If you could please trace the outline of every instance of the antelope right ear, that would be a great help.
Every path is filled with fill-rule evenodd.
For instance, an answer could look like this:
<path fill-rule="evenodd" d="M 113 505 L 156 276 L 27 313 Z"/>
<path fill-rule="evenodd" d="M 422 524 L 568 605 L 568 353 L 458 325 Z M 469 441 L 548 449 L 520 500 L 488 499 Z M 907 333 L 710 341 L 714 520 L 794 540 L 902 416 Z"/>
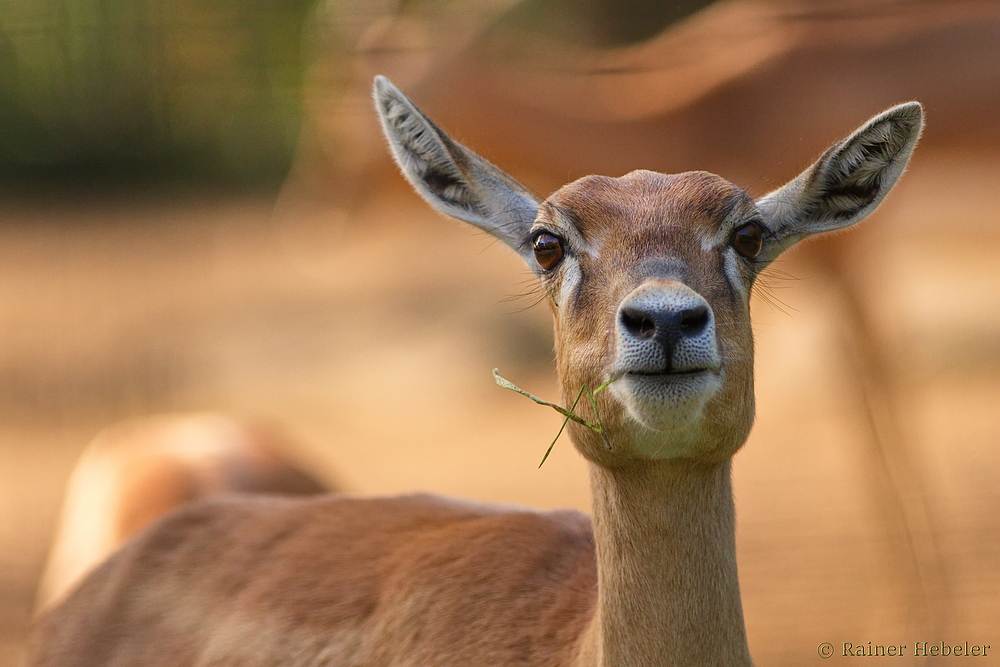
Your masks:
<path fill-rule="evenodd" d="M 922 130 L 922 106 L 916 102 L 909 102 L 889 109 L 873 117 L 848 137 L 829 148 L 817 162 L 789 183 L 759 200 L 757 204 L 763 215 L 767 230 L 764 246 L 756 261 L 766 263 L 802 238 L 855 224 L 874 210 L 901 176 Z"/>
<path fill-rule="evenodd" d="M 500 239 L 520 254 L 531 267 L 535 262 L 527 243 L 528 233 L 535 219 L 540 202 L 528 189 L 494 165 L 453 140 L 426 116 L 385 77 L 377 76 L 374 82 L 373 96 L 381 124 L 396 162 L 415 189 L 437 210 L 470 223 Z"/>

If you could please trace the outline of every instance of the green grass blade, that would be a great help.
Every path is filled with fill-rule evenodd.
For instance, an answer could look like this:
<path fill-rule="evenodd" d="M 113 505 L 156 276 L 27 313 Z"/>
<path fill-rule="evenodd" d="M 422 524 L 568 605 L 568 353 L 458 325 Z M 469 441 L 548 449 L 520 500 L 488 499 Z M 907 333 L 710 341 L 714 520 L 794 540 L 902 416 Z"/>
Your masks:
<path fill-rule="evenodd" d="M 559 430 L 547 449 L 538 467 L 540 469 L 547 459 L 553 448 L 556 442 L 560 437 L 569 421 L 570 417 L 566 415 Z M 583 394 L 582 388 L 570 409 L 570 412 L 575 409 Z"/>
<path fill-rule="evenodd" d="M 542 458 L 539 468 L 545 463 L 555 444 L 564 431 L 569 421 L 572 420 L 603 436 L 610 449 L 610 444 L 604 430 L 595 396 L 606 388 L 620 376 L 614 376 L 592 391 L 584 384 L 570 408 L 566 409 L 558 405 L 539 398 L 521 389 L 500 375 L 498 369 L 493 369 L 492 373 L 496 382 L 501 387 L 513 391 L 530 399 L 537 404 L 549 407 L 563 415 L 564 419 L 555 437 L 550 444 Z M 575 413 L 576 408 L 585 393 L 586 393 L 593 409 L 597 423 L 596 425 L 584 419 Z"/>
<path fill-rule="evenodd" d="M 493 369 L 492 373 L 497 384 L 502 387 L 523 395 L 538 404 L 549 407 L 555 410 L 566 417 L 586 427 L 599 432 L 599 427 L 580 417 L 573 412 L 572 409 L 568 410 L 558 405 L 539 398 L 523 390 L 504 378 L 499 374 L 498 369 Z"/>

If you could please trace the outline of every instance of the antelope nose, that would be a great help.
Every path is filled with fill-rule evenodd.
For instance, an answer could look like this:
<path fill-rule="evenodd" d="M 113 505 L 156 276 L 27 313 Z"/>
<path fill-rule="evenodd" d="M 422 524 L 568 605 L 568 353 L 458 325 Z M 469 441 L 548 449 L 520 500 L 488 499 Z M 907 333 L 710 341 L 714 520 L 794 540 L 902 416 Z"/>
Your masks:
<path fill-rule="evenodd" d="M 623 304 L 620 310 L 620 321 L 627 332 L 641 340 L 653 340 L 667 347 L 672 347 L 685 338 L 691 338 L 701 335 L 705 330 L 710 320 L 709 309 L 705 303 L 671 304 L 646 304 Z"/>
<path fill-rule="evenodd" d="M 710 305 L 702 296 L 681 282 L 672 280 L 651 280 L 639 286 L 621 302 L 617 314 L 616 368 L 621 372 L 645 374 L 680 373 L 718 369 L 721 363 L 715 329 L 714 315 Z"/>

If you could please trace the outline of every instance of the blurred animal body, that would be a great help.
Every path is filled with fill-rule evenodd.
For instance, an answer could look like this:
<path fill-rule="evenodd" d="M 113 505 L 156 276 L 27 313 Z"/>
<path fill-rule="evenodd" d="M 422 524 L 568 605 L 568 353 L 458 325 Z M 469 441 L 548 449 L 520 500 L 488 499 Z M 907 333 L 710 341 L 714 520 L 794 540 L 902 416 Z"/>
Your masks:
<path fill-rule="evenodd" d="M 375 102 L 389 145 L 404 174 L 431 206 L 495 235 L 521 256 L 540 282 L 554 313 L 557 366 L 563 401 L 579 414 L 567 426 L 576 447 L 589 463 L 594 518 L 568 511 L 545 512 L 481 505 L 423 495 L 375 499 L 320 497 L 296 500 L 233 496 L 187 504 L 120 549 L 38 624 L 30 665 L 319 665 L 385 666 L 532 665 L 592 667 L 750 665 L 735 557 L 735 518 L 730 478 L 731 458 L 746 440 L 754 419 L 753 348 L 748 302 L 756 277 L 783 251 L 803 237 L 852 225 L 875 209 L 900 176 L 922 130 L 922 107 L 911 101 L 871 118 L 790 183 L 756 201 L 735 185 L 704 171 L 672 175 L 637 170 L 619 178 L 588 176 L 563 187 L 544 200 L 443 132 L 385 78 L 375 79 Z"/>
<path fill-rule="evenodd" d="M 62 600 L 81 579 L 130 538 L 168 512 L 193 500 L 230 492 L 244 492 L 298 495 L 317 494 L 332 490 L 287 458 L 288 442 L 276 431 L 213 413 L 192 413 L 132 419 L 104 430 L 83 451 L 71 475 L 53 543 L 36 599 L 36 612 L 40 614 Z"/>

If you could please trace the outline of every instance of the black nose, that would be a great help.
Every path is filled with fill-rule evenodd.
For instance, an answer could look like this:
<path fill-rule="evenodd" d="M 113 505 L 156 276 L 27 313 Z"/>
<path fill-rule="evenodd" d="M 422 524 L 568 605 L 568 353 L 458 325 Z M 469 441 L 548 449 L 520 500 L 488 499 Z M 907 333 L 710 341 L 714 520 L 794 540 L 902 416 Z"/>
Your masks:
<path fill-rule="evenodd" d="M 684 337 L 694 337 L 700 335 L 705 329 L 710 319 L 708 307 L 704 304 L 699 304 L 689 308 L 645 308 L 626 306 L 619 311 L 622 324 L 629 333 L 642 340 L 652 339 L 669 348 L 675 345 Z"/>

